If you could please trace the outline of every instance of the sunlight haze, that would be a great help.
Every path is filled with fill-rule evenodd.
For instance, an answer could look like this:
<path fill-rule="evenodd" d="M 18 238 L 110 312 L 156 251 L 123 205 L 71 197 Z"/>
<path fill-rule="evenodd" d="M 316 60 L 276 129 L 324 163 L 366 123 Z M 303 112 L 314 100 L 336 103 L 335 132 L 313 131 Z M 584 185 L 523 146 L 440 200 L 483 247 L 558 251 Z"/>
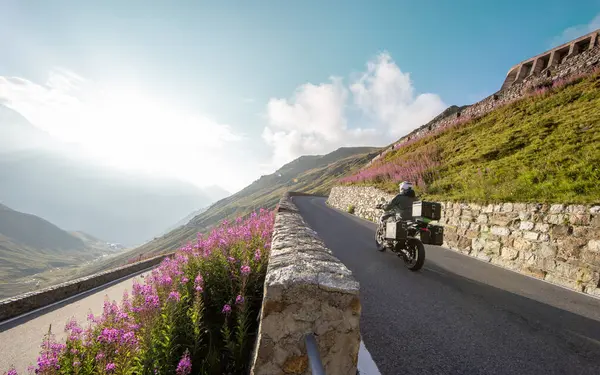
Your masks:
<path fill-rule="evenodd" d="M 456 11 L 448 5 L 439 5 L 438 13 L 426 15 L 427 9 L 407 1 L 369 8 L 366 4 L 339 2 L 285 5 L 268 2 L 200 5 L 193 2 L 108 2 L 96 3 L 65 1 L 26 3 L 10 0 L 0 6 L 0 48 L 8 58 L 0 62 L 0 102 L 22 114 L 36 126 L 107 165 L 173 177 L 202 186 L 218 184 L 232 193 L 304 154 L 325 154 L 343 146 L 384 146 L 434 117 L 449 105 L 476 101 L 496 90 L 507 68 L 527 56 L 529 50 L 543 49 L 578 32 L 591 29 L 599 21 L 592 16 L 582 17 L 584 9 L 566 11 L 557 5 L 547 4 L 547 22 L 526 32 L 500 26 L 505 18 L 522 17 L 535 3 L 518 5 L 524 9 L 514 16 L 511 4 L 500 5 L 486 27 L 504 29 L 504 33 L 473 36 L 472 47 L 489 48 L 489 53 L 469 54 L 470 43 L 452 43 L 470 33 L 452 14 Z M 385 25 L 405 25 L 393 33 L 385 32 Z M 484 6 L 469 4 L 474 13 L 484 12 Z M 516 38 L 522 42 L 517 45 L 505 44 Z"/>

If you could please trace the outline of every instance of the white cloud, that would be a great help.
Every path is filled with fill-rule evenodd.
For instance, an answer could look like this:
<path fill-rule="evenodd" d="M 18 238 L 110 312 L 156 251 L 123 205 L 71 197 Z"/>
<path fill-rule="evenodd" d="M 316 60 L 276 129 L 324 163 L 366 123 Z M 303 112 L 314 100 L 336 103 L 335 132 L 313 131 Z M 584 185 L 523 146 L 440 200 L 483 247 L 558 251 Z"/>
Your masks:
<path fill-rule="evenodd" d="M 439 114 L 446 106 L 438 96 L 433 94 L 417 94 L 409 75 L 401 71 L 386 52 L 369 61 L 364 72 L 347 84 L 340 78 L 333 77 L 327 82 L 319 84 L 306 83 L 298 87 L 291 98 L 271 98 L 266 105 L 266 125 L 260 135 L 272 150 L 272 157 L 265 161 L 256 155 L 249 155 L 251 136 L 242 135 L 232 127 L 202 114 L 181 112 L 145 95 L 134 87 L 104 87 L 67 70 L 57 70 L 50 73 L 47 81 L 42 84 L 15 77 L 0 77 L 0 102 L 18 111 L 33 123 L 58 139 L 76 144 L 92 156 L 114 166 L 136 169 L 158 174 L 175 176 L 200 185 L 218 184 L 231 191 L 238 191 L 244 184 L 257 178 L 258 173 L 266 174 L 301 155 L 312 154 L 325 154 L 343 146 L 382 146 L 395 140 Z"/>
<path fill-rule="evenodd" d="M 550 48 L 552 48 L 589 33 L 598 29 L 600 29 L 600 14 L 597 14 L 590 22 L 586 24 L 582 24 L 573 26 L 566 29 L 558 36 L 552 39 L 551 43 Z"/>
<path fill-rule="evenodd" d="M 358 81 L 351 85 L 351 90 L 354 95 L 356 106 L 381 121 L 388 129 L 389 134 L 393 137 L 399 137 L 426 123 L 447 107 L 438 95 L 430 93 L 415 95 L 415 90 L 409 73 L 403 73 L 386 52 L 367 64 L 367 71 L 360 77 Z"/>
<path fill-rule="evenodd" d="M 243 140 L 244 136 L 234 131 L 232 127 L 200 114 L 186 113 L 167 107 L 162 103 L 145 96 L 133 87 L 103 88 L 71 72 L 64 70 L 57 70 L 50 73 L 48 80 L 42 85 L 21 78 L 0 77 L 0 102 L 18 111 L 31 122 L 58 139 L 78 145 L 91 156 L 113 166 L 140 170 L 178 177 L 202 185 L 209 185 L 217 182 L 227 189 L 235 191 L 240 188 L 238 178 L 230 172 L 235 162 L 228 159 L 227 145 Z"/>
<path fill-rule="evenodd" d="M 267 105 L 267 116 L 268 124 L 263 131 L 263 138 L 273 149 L 273 166 L 279 166 L 299 156 L 307 154 L 324 154 L 343 146 L 376 145 L 380 146 L 391 142 L 430 120 L 447 107 L 436 94 L 416 94 L 409 74 L 402 72 L 387 53 L 382 53 L 367 64 L 366 72 L 362 73 L 358 79 L 346 86 L 341 78 L 331 78 L 330 82 L 317 85 L 309 83 L 299 86 L 291 99 L 282 99 L 272 98 Z M 351 127 L 350 110 L 356 110 L 372 119 L 374 124 L 369 127 Z"/>

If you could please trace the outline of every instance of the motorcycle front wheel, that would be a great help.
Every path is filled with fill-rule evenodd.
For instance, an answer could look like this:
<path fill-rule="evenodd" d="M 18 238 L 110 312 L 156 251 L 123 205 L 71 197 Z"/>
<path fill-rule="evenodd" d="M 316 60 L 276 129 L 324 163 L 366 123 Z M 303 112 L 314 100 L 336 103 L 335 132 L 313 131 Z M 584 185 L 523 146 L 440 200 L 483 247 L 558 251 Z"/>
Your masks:
<path fill-rule="evenodd" d="M 412 271 L 417 271 L 423 267 L 425 259 L 425 251 L 423 243 L 419 239 L 415 238 L 409 238 L 406 242 L 406 249 L 410 256 L 410 257 L 403 256 L 404 263 L 407 268 Z"/>

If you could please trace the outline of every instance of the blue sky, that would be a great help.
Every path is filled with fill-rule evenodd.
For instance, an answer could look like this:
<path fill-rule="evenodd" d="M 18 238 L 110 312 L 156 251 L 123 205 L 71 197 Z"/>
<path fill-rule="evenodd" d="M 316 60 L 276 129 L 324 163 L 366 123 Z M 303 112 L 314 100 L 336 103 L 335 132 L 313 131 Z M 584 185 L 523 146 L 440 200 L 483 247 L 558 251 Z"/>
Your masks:
<path fill-rule="evenodd" d="M 135 118 L 138 112 L 151 107 L 153 116 L 168 123 L 170 116 L 201 118 L 198 128 L 210 132 L 221 129 L 223 135 L 210 152 L 177 155 L 190 161 L 177 173 L 182 176 L 196 164 L 198 176 L 191 179 L 200 184 L 221 183 L 234 191 L 300 154 L 329 152 L 340 146 L 360 144 L 384 145 L 409 131 L 448 105 L 472 103 L 498 90 L 509 67 L 593 27 L 600 28 L 600 1 L 543 1 L 332 1 L 28 1 L 4 0 L 0 6 L 0 76 L 21 78 L 31 83 L 30 93 L 48 87 L 49 74 L 56 79 L 76 73 L 76 83 L 86 82 L 86 91 L 68 92 L 68 98 L 79 95 L 96 97 L 101 90 L 110 98 L 138 103 L 130 107 L 113 105 L 113 122 L 127 111 L 126 119 L 105 142 L 118 137 L 118 129 L 134 122 L 144 122 L 147 117 Z M 0 99 L 17 109 L 41 127 L 51 132 L 57 125 L 48 122 L 54 107 L 36 113 L 34 104 L 26 103 L 28 94 L 10 87 L 0 92 Z M 78 120 L 57 118 L 55 122 L 73 122 L 72 127 L 54 131 L 58 137 L 69 138 L 66 134 L 87 117 L 78 116 Z M 196 125 L 192 120 L 187 126 L 173 128 L 183 138 L 202 137 L 202 131 L 187 135 L 185 130 Z M 156 140 L 170 131 L 166 123 L 154 124 Z M 164 150 L 193 147 L 193 143 L 165 142 Z M 228 173 L 218 172 L 220 163 L 236 170 Z M 137 151 L 142 154 L 161 144 L 152 143 Z M 77 142 L 86 137 L 82 135 L 68 140 Z M 123 151 L 118 158 L 127 159 L 130 155 Z"/>

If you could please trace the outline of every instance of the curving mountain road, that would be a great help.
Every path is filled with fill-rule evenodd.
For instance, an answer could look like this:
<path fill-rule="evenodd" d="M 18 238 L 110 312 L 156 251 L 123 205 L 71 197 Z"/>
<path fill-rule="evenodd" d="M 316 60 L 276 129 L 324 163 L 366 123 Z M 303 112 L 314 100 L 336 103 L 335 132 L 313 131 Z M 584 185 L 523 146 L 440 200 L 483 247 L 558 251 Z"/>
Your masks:
<path fill-rule="evenodd" d="M 48 331 L 50 325 L 57 341 L 64 342 L 66 335 L 63 330 L 67 321 L 73 317 L 80 323 L 85 326 L 87 322 L 87 316 L 90 312 L 98 315 L 102 313 L 103 304 L 105 299 L 120 301 L 125 290 L 131 291 L 134 279 L 144 282 L 140 279 L 149 274 L 149 271 L 142 271 L 128 277 L 84 293 L 74 298 L 49 306 L 31 314 L 0 322 L 0 374 L 8 370 L 9 366 L 14 365 L 19 374 L 28 374 L 26 370 L 28 366 L 36 363 L 43 337 Z"/>
<path fill-rule="evenodd" d="M 509 271 L 441 247 L 427 246 L 426 264 L 421 271 L 414 273 L 405 269 L 400 258 L 389 252 L 379 253 L 374 248 L 374 224 L 327 206 L 324 198 L 308 197 L 293 198 L 305 220 L 319 235 L 336 256 L 351 270 L 360 283 L 362 308 L 361 333 L 366 346 L 382 374 L 593 374 L 600 375 L 600 300 Z"/>

